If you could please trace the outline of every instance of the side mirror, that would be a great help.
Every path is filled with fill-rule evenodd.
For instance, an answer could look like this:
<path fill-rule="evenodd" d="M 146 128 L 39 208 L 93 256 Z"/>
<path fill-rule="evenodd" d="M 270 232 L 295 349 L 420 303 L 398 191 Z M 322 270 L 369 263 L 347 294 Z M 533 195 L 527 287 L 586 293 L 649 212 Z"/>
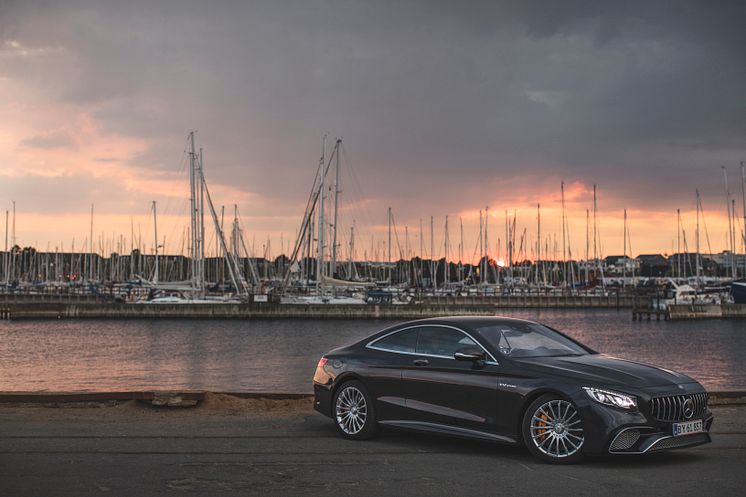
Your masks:
<path fill-rule="evenodd" d="M 484 351 L 480 349 L 473 347 L 467 347 L 460 349 L 454 353 L 454 359 L 461 361 L 470 361 L 474 362 L 486 360 L 486 355 Z"/>

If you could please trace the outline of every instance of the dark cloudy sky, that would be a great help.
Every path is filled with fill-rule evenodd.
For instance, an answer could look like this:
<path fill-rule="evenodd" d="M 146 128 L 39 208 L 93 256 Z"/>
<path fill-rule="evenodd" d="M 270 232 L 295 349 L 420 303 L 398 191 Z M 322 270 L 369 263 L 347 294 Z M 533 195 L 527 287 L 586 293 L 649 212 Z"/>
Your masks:
<path fill-rule="evenodd" d="M 676 233 L 676 208 L 682 208 L 689 244 L 693 247 L 695 187 L 701 189 L 713 249 L 724 249 L 726 228 L 722 165 L 726 165 L 740 215 L 740 160 L 746 160 L 746 1 L 460 1 L 94 1 L 0 1 L 0 202 L 17 201 L 19 243 L 69 247 L 74 236 L 79 247 L 87 235 L 91 202 L 96 206 L 95 232 L 130 237 L 131 222 L 150 236 L 149 201 L 157 199 L 169 251 L 179 251 L 185 221 L 187 184 L 183 153 L 188 130 L 194 129 L 204 150 L 206 175 L 217 204 L 238 205 L 249 235 L 259 247 L 269 236 L 276 251 L 295 234 L 314 175 L 324 134 L 344 137 L 343 223 L 357 222 L 362 246 L 368 251 L 386 224 L 386 207 L 393 207 L 401 238 L 409 225 L 412 245 L 418 249 L 419 218 L 424 218 L 427 245 L 429 216 L 436 216 L 436 244 L 442 245 L 444 217 L 464 223 L 467 259 L 474 248 L 480 208 L 490 205 L 494 244 L 504 237 L 504 209 L 517 212 L 519 229 L 534 238 L 536 203 L 541 202 L 545 234 L 559 233 L 559 185 L 566 181 L 571 234 L 576 247 L 585 245 L 585 210 L 591 207 L 591 186 L 597 182 L 604 253 L 621 252 L 621 209 L 628 208 L 633 252 L 669 252 Z"/>

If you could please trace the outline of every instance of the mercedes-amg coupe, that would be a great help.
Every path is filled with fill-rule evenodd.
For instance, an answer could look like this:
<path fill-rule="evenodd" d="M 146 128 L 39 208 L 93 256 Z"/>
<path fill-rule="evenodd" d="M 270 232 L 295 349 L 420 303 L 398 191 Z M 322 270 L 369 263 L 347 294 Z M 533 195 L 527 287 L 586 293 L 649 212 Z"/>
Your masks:
<path fill-rule="evenodd" d="M 330 351 L 320 359 L 313 379 L 316 409 L 333 420 L 342 437 L 360 440 L 373 437 L 378 425 L 515 444 L 523 443 L 535 457 L 550 463 L 573 463 L 590 454 L 639 454 L 709 443 L 713 417 L 708 408 L 708 394 L 698 382 L 685 375 L 648 365 L 600 354 L 548 326 L 529 321 L 497 317 L 454 317 L 427 319 L 396 325 L 351 345 Z"/>

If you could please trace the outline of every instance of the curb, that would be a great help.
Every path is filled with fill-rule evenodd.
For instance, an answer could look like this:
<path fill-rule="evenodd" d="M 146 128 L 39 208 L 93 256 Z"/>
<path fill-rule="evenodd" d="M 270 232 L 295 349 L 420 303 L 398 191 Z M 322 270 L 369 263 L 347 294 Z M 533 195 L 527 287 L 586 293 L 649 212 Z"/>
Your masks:
<path fill-rule="evenodd" d="M 124 402 L 133 400 L 147 402 L 157 405 L 194 405 L 205 400 L 207 392 L 201 391 L 128 391 L 124 392 L 0 392 L 0 404 L 9 403 L 35 404 L 86 403 Z M 209 392 L 214 394 L 228 395 L 246 399 L 295 400 L 310 398 L 311 394 L 265 392 Z"/>

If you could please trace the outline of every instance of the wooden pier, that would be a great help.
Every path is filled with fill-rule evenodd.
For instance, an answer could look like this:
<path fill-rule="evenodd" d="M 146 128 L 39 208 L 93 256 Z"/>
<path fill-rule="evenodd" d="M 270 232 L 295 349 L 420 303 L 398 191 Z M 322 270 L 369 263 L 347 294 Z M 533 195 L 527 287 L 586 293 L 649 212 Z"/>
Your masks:
<path fill-rule="evenodd" d="M 656 321 L 665 320 L 669 320 L 670 318 L 668 311 L 650 307 L 634 307 L 632 311 L 632 316 L 633 320 L 637 320 L 641 321 L 644 320 L 651 321 L 654 317 Z"/>
<path fill-rule="evenodd" d="M 746 318 L 746 305 L 742 304 L 669 304 L 664 310 L 653 306 L 637 306 L 633 307 L 632 314 L 633 320 L 646 320 L 651 321 L 654 317 L 656 321 L 664 320 L 717 319 L 724 318 L 728 319 L 737 318 Z"/>

